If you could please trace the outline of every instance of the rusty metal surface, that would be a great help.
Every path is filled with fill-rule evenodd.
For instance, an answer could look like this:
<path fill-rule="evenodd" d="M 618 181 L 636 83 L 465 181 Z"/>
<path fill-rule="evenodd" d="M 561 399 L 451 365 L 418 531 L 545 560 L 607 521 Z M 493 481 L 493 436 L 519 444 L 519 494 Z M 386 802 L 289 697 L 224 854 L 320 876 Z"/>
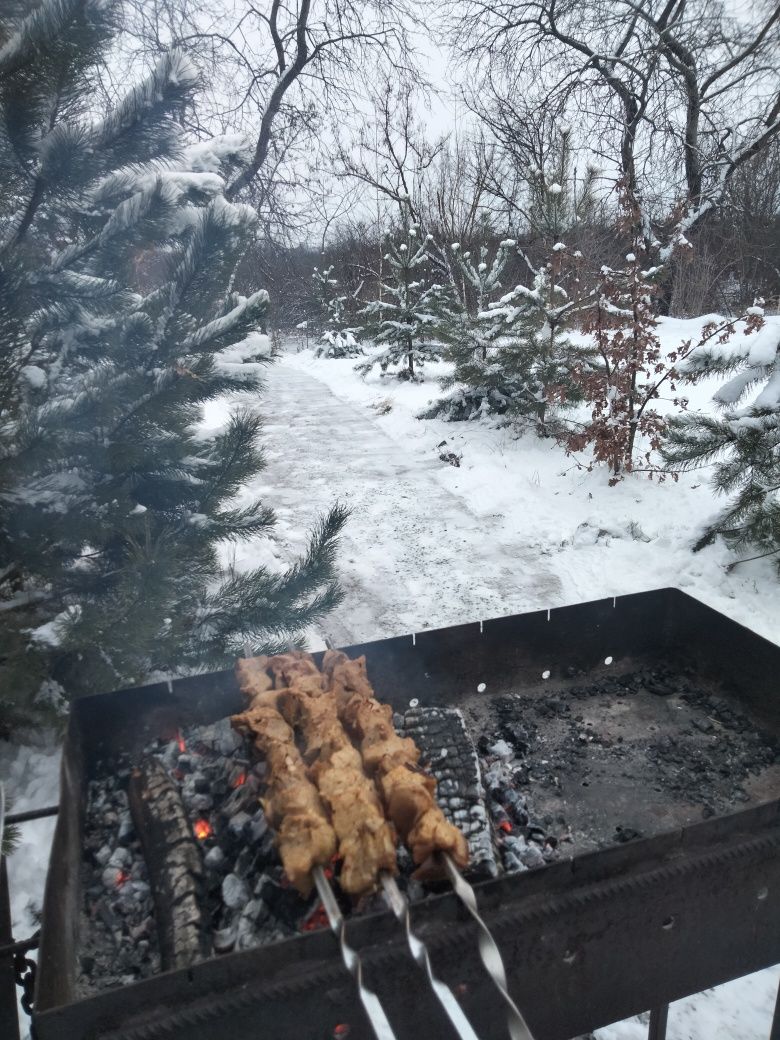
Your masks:
<path fill-rule="evenodd" d="M 507 966 L 510 990 L 537 1040 L 561 1040 L 780 961 L 780 800 L 667 834 L 475 886 L 481 914 L 495 936 Z M 225 957 L 73 1003 L 73 966 L 78 946 L 80 815 L 85 780 L 97 760 L 143 744 L 186 723 L 213 721 L 237 709 L 240 700 L 232 674 L 227 672 L 86 699 L 75 706 L 63 763 L 63 796 L 47 888 L 36 1020 L 39 1040 L 225 1040 L 252 1040 L 267 1035 L 279 1040 L 324 1040 L 338 1023 L 350 1024 L 350 1040 L 371 1035 L 332 936 L 324 931 Z M 780 649 L 674 589 L 641 594 L 418 634 L 347 649 L 367 653 L 376 694 L 401 709 L 412 695 L 427 704 L 453 704 L 485 680 L 494 696 L 536 681 L 544 668 L 554 681 L 573 666 L 594 679 L 605 673 L 604 661 L 690 666 L 714 681 L 723 681 L 768 724 L 780 732 Z M 368 985 L 377 991 L 399 1037 L 450 1037 L 449 1026 L 420 973 L 411 972 L 403 933 L 389 913 L 359 918 L 350 923 L 350 941 L 361 953 Z M 479 960 L 473 925 L 451 893 L 415 906 L 415 929 L 430 950 L 435 974 L 455 991 L 481 1037 L 506 1039 L 505 1016 Z"/>

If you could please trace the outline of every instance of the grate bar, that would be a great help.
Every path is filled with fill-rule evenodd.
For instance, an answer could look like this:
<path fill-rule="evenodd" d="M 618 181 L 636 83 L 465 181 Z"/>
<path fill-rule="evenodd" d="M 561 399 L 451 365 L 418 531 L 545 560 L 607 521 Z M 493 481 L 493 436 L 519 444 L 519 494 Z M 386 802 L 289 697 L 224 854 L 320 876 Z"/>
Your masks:
<path fill-rule="evenodd" d="M 365 986 L 362 979 L 362 961 L 359 954 L 346 942 L 346 922 L 341 912 L 332 888 L 321 866 L 316 866 L 312 872 L 313 879 L 329 920 L 330 928 L 339 940 L 343 963 L 356 981 L 361 1002 L 367 1014 L 377 1040 L 396 1040 L 395 1035 L 376 994 Z"/>
<path fill-rule="evenodd" d="M 57 815 L 59 812 L 59 805 L 55 805 L 37 809 L 29 810 L 6 815 L 5 819 L 7 824 L 17 824 Z"/>
<path fill-rule="evenodd" d="M 435 977 L 427 949 L 424 944 L 414 933 L 411 926 L 410 910 L 409 903 L 400 890 L 394 878 L 387 873 L 382 873 L 381 880 L 385 895 L 392 911 L 399 922 L 404 926 L 409 949 L 415 961 L 426 973 L 429 982 L 436 996 L 461 1040 L 479 1040 L 450 988 Z"/>
<path fill-rule="evenodd" d="M 508 1031 L 512 1040 L 534 1040 L 530 1030 L 508 991 L 506 972 L 499 949 L 491 933 L 479 913 L 476 896 L 472 887 L 462 876 L 450 856 L 445 853 L 443 859 L 447 875 L 453 886 L 455 893 L 479 927 L 478 945 L 481 960 L 506 1005 Z"/>

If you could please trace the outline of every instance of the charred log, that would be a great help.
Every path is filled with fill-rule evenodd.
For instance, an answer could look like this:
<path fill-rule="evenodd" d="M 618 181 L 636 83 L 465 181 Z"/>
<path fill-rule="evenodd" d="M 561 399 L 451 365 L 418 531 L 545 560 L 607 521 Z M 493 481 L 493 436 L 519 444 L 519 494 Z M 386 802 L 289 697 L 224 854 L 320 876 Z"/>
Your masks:
<path fill-rule="evenodd" d="M 141 838 L 154 894 L 159 936 L 162 970 L 183 969 L 211 955 L 207 925 L 202 914 L 204 877 L 201 853 L 193 837 L 189 821 L 178 791 L 160 764 L 149 762 L 141 769 L 133 769 L 129 786 L 129 803 L 136 829 Z"/>

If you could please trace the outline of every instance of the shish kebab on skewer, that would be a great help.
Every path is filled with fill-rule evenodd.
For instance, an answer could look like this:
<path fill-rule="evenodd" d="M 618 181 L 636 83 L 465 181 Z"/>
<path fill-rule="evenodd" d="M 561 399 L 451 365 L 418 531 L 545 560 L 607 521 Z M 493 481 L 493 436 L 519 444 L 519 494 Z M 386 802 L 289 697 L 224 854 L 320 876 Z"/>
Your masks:
<path fill-rule="evenodd" d="M 309 654 L 291 653 L 271 658 L 271 667 L 278 684 L 285 683 L 280 695 L 281 710 L 286 719 L 301 732 L 304 745 L 304 758 L 311 763 L 310 771 L 323 799 L 330 809 L 332 822 L 339 841 L 339 852 L 342 862 L 339 884 L 345 892 L 354 895 L 374 891 L 383 872 L 394 876 L 397 872 L 395 832 L 387 820 L 374 782 L 364 773 L 360 753 L 353 745 L 338 716 L 335 696 L 323 687 L 323 678 Z"/>
<path fill-rule="evenodd" d="M 304 759 L 321 798 L 328 810 L 338 844 L 338 855 L 342 861 L 339 884 L 346 893 L 356 896 L 375 890 L 381 872 L 397 873 L 395 835 L 386 818 L 373 781 L 363 772 L 360 754 L 353 746 L 337 715 L 335 699 L 323 686 L 323 677 L 308 654 L 290 653 L 271 658 L 262 658 L 238 662 L 237 669 L 242 690 L 252 698 L 248 711 L 234 719 L 234 725 L 252 730 L 255 711 L 264 712 L 271 701 L 287 723 L 301 733 Z M 265 688 L 269 666 L 277 680 L 273 692 Z"/>
<path fill-rule="evenodd" d="M 309 655 L 295 652 L 277 657 L 240 660 L 236 668 L 241 689 L 250 701 L 248 709 L 232 721 L 239 730 L 254 735 L 256 717 L 264 727 L 269 709 L 281 714 L 288 723 L 303 730 L 305 760 L 312 763 L 310 774 L 316 781 L 320 796 L 329 808 L 343 861 L 340 883 L 344 890 L 354 895 L 375 890 L 383 872 L 396 873 L 394 841 L 379 804 L 371 775 L 375 778 L 390 820 L 410 849 L 418 869 L 415 875 L 423 879 L 443 876 L 436 852 L 449 854 L 460 869 L 468 864 L 468 845 L 462 833 L 447 821 L 435 798 L 435 780 L 418 767 L 420 752 L 411 739 L 398 737 L 392 723 L 392 708 L 376 701 L 367 678 L 364 658 L 352 661 L 345 655 L 329 651 L 325 658 L 323 676 Z M 272 690 L 267 668 L 286 686 Z M 356 739 L 359 753 L 353 746 L 347 733 Z"/>
<path fill-rule="evenodd" d="M 345 891 L 373 891 L 378 876 L 396 916 L 404 923 L 409 947 L 418 965 L 424 969 L 434 992 L 462 1040 L 478 1040 L 450 989 L 435 977 L 426 948 L 410 929 L 409 906 L 393 879 L 396 871 L 393 830 L 377 828 L 375 784 L 360 770 L 360 761 L 378 780 L 388 813 L 411 849 L 419 878 L 441 876 L 443 869 L 483 930 L 487 930 L 472 903 L 473 892 L 457 871 L 468 863 L 468 846 L 462 833 L 447 821 L 435 800 L 435 781 L 418 768 L 420 753 L 412 739 L 398 737 L 392 723 L 392 710 L 375 699 L 366 674 L 365 657 L 352 661 L 342 653 L 328 651 L 322 676 L 310 655 L 295 651 L 275 658 L 246 658 L 236 663 L 240 687 L 249 700 L 249 709 L 232 720 L 237 729 L 254 736 L 257 749 L 264 751 L 270 726 L 287 725 L 280 714 L 303 731 L 306 758 L 314 762 L 319 789 L 332 809 L 344 865 L 340 880 Z M 313 876 L 333 929 L 339 937 L 344 963 L 356 979 L 361 998 L 378 1040 L 395 1040 L 377 996 L 363 985 L 361 959 L 346 943 L 345 924 L 324 871 L 323 842 L 302 849 L 298 840 L 290 845 L 278 831 L 281 858 L 292 882 L 304 895 L 309 893 Z M 508 1007 L 508 1025 L 512 1040 L 533 1040 L 523 1019 L 508 993 L 500 955 L 490 936 L 491 953 L 480 944 L 480 955 Z M 364 819 L 363 842 L 355 839 L 355 806 Z M 273 690 L 267 668 L 288 687 Z M 341 720 L 360 747 L 360 755 L 350 743 Z M 293 863 L 299 873 L 291 874 L 287 863 Z M 308 864 L 311 874 L 302 875 Z"/>
<path fill-rule="evenodd" d="M 391 706 L 377 701 L 367 675 L 365 657 L 350 660 L 343 652 L 328 650 L 324 656 L 323 669 L 336 700 L 339 717 L 358 745 L 366 772 L 375 778 L 389 817 L 412 854 L 417 870 L 413 876 L 424 881 L 445 876 L 440 855 L 449 855 L 458 869 L 467 867 L 469 856 L 468 844 L 462 832 L 447 820 L 435 798 L 436 780 L 419 767 L 420 752 L 412 739 L 399 737 L 393 725 Z"/>
<path fill-rule="evenodd" d="M 313 868 L 330 864 L 337 848 L 337 838 L 315 784 L 309 779 L 305 764 L 296 745 L 294 733 L 273 702 L 271 679 L 258 663 L 264 658 L 239 661 L 238 676 L 242 691 L 252 696 L 248 711 L 231 719 L 234 728 L 252 739 L 256 747 L 266 758 L 269 779 L 263 807 L 271 825 L 277 833 L 277 843 L 281 860 L 290 883 L 305 896 L 311 892 Z"/>
<path fill-rule="evenodd" d="M 327 913 L 331 929 L 338 937 L 343 963 L 357 983 L 359 995 L 377 1040 L 397 1040 L 379 999 L 363 982 L 362 962 L 360 956 L 347 942 L 346 924 L 325 871 L 325 865 L 332 858 L 323 859 L 324 844 L 311 841 L 300 843 L 289 841 L 281 828 L 276 832 L 280 855 L 289 879 L 302 894 L 307 896 L 314 882 Z M 267 671 L 269 659 L 263 657 L 239 660 L 236 670 L 242 692 L 250 699 L 249 710 L 231 720 L 236 729 L 254 736 L 256 745 L 262 751 L 268 742 L 265 736 L 270 718 L 284 726 L 292 736 L 292 731 L 279 712 L 283 692 L 291 695 L 291 690 L 273 690 Z M 353 849 L 336 840 L 336 831 L 332 829 L 333 843 L 350 863 L 344 869 L 351 885 L 358 887 L 374 879 L 366 874 L 366 864 L 352 863 Z M 299 686 L 298 694 L 306 703 L 308 691 L 314 694 L 322 682 L 298 667 L 295 677 Z M 309 734 L 310 753 L 325 751 L 326 744 L 316 738 L 313 730 Z M 297 710 L 295 698 L 289 695 L 283 707 L 294 717 Z M 392 865 L 395 869 L 395 849 L 392 833 L 388 831 L 388 841 L 393 854 Z M 375 818 L 367 833 L 374 835 L 381 833 Z M 299 873 L 291 874 L 287 864 L 291 862 Z M 362 803 L 365 808 L 371 809 L 370 798 Z M 378 808 L 379 803 L 372 785 L 371 792 Z M 345 820 L 340 817 L 339 824 L 343 834 Z M 333 797 L 337 791 L 323 784 Z M 273 775 L 273 764 L 268 760 L 269 770 Z M 382 826 L 387 826 L 384 817 L 379 817 Z M 272 774 L 270 787 L 273 791 L 274 779 Z M 262 739 L 256 739 L 259 728 Z M 361 772 L 362 779 L 371 784 Z"/>

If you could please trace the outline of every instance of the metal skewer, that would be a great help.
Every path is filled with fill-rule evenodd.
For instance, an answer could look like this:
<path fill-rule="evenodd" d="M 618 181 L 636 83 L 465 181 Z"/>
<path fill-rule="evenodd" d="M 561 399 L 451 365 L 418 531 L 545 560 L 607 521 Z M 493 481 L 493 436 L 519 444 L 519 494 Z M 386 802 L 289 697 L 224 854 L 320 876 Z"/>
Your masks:
<path fill-rule="evenodd" d="M 395 1035 L 376 994 L 365 986 L 362 979 L 362 962 L 360 956 L 346 941 L 346 922 L 341 912 L 332 888 L 321 866 L 313 867 L 312 875 L 319 895 L 326 912 L 331 930 L 339 938 L 342 960 L 357 983 L 360 999 L 367 1014 L 373 1030 L 378 1040 L 396 1040 Z"/>
<path fill-rule="evenodd" d="M 398 921 L 404 925 L 408 946 L 415 961 L 425 971 L 432 989 L 448 1016 L 451 1023 L 462 1040 L 478 1040 L 477 1036 L 449 987 L 435 977 L 427 949 L 424 943 L 412 932 L 409 903 L 390 874 L 383 872 L 380 877 L 384 892 L 391 909 Z"/>
<path fill-rule="evenodd" d="M 532 1035 L 521 1013 L 508 992 L 507 979 L 503 961 L 498 947 L 490 931 L 478 911 L 476 896 L 472 887 L 462 876 L 450 856 L 444 852 L 442 855 L 447 875 L 456 894 L 479 927 L 478 946 L 482 963 L 490 975 L 506 1006 L 508 1031 L 512 1040 L 534 1040 Z"/>

